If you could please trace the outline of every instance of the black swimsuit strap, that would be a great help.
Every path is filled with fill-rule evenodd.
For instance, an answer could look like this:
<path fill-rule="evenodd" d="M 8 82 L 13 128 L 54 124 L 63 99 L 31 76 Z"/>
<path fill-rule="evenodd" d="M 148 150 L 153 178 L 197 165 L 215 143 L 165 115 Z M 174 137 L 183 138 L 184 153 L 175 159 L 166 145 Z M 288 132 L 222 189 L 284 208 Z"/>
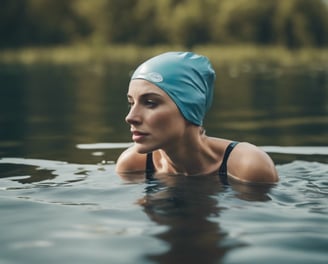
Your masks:
<path fill-rule="evenodd" d="M 152 152 L 148 153 L 147 152 L 146 163 L 146 172 L 145 170 L 146 175 L 146 179 L 151 179 L 154 177 L 152 177 L 155 171 L 155 167 L 153 163 L 153 157 Z"/>
<path fill-rule="evenodd" d="M 223 159 L 221 165 L 219 169 L 218 174 L 222 183 L 222 184 L 227 185 L 229 184 L 228 181 L 227 165 L 227 161 L 229 157 L 231 152 L 233 149 L 239 142 L 235 141 L 232 141 L 227 147 L 225 151 Z"/>

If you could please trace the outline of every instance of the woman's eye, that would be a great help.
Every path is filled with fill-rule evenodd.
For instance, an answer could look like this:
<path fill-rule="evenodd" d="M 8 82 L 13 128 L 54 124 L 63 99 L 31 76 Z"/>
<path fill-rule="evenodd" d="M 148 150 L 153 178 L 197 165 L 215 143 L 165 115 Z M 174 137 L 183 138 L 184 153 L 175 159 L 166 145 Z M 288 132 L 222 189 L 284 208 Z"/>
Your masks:
<path fill-rule="evenodd" d="M 151 100 L 146 100 L 145 103 L 147 107 L 152 108 L 156 107 L 157 105 L 157 103 L 155 101 Z"/>

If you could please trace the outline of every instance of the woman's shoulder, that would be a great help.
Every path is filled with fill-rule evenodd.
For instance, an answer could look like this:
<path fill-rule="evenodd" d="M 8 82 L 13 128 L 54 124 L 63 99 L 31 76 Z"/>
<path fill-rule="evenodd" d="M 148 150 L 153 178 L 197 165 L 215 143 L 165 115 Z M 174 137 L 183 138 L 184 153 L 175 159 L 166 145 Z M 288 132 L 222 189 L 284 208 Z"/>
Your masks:
<path fill-rule="evenodd" d="M 273 162 L 269 155 L 262 150 L 258 147 L 252 144 L 245 142 L 240 142 L 235 148 L 230 157 L 228 161 L 228 169 L 230 176 L 238 180 L 247 182 L 260 183 L 273 183 L 278 181 L 278 175 Z"/>
<path fill-rule="evenodd" d="M 116 167 L 115 169 L 117 173 L 127 173 L 132 172 L 130 173 L 145 171 L 146 159 L 146 154 L 142 154 L 138 153 L 137 152 L 134 147 L 135 146 L 132 146 L 122 152 L 118 159 L 116 163 Z"/>

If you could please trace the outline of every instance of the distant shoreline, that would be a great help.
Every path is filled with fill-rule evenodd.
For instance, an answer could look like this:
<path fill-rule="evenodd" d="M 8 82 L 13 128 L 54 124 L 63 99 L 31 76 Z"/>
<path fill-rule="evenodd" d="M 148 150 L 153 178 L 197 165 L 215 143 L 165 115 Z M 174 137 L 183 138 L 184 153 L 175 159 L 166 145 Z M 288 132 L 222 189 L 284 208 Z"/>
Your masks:
<path fill-rule="evenodd" d="M 310 48 L 303 48 L 295 50 L 290 50 L 284 47 L 272 46 L 239 45 L 233 46 L 199 46 L 189 49 L 179 46 L 162 46 L 140 47 L 132 45 L 89 46 L 83 45 L 74 45 L 70 46 L 40 47 L 34 47 L 0 50 L 0 64 L 22 64 L 27 65 L 44 63 L 55 64 L 83 64 L 112 62 L 131 63 L 136 63 L 154 55 L 171 50 L 191 50 L 209 57 L 214 64 L 227 65 L 245 63 L 254 64 L 263 63 L 272 66 L 297 67 L 318 67 L 328 69 L 328 49 Z"/>

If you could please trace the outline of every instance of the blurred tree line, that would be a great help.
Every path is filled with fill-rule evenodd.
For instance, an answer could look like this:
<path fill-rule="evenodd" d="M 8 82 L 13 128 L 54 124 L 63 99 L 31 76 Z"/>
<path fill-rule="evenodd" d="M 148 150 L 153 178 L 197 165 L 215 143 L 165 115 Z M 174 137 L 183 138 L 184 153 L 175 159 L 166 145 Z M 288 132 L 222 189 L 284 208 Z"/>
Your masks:
<path fill-rule="evenodd" d="M 0 11 L 0 48 L 7 48 L 29 46 L 60 45 L 72 44 L 81 42 L 100 45 L 113 44 L 132 44 L 143 45 L 166 44 L 177 44 L 189 47 L 200 44 L 238 44 L 242 43 L 262 45 L 282 45 L 290 48 L 307 47 L 321 47 L 328 46 L 328 6 L 321 0 L 91 0 L 2 0 Z"/>

